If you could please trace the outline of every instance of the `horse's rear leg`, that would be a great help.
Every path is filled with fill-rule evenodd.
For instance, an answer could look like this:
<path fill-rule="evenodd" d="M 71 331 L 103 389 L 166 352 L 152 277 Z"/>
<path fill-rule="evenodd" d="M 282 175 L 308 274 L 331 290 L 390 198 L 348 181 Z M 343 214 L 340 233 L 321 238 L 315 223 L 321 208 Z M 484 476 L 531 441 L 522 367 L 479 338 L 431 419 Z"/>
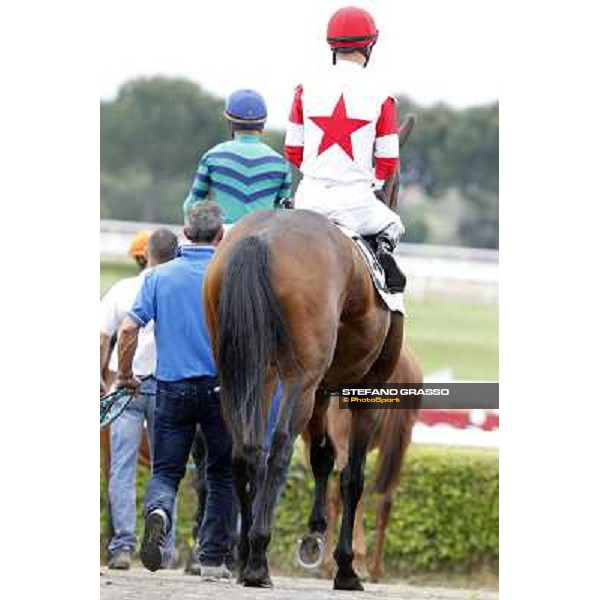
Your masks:
<path fill-rule="evenodd" d="M 237 579 L 238 583 L 243 583 L 243 574 L 248 562 L 249 552 L 249 541 L 248 537 L 252 522 L 252 499 L 254 494 L 253 473 L 254 469 L 252 465 L 253 460 L 248 460 L 248 456 L 234 449 L 234 454 L 232 464 L 233 474 L 233 478 L 239 505 L 241 526 L 237 549 L 238 557 L 238 574 Z"/>
<path fill-rule="evenodd" d="M 334 448 L 327 429 L 327 412 L 329 404 L 329 395 L 324 392 L 317 392 L 315 399 L 315 405 L 307 429 L 310 460 L 314 482 L 313 504 L 308 524 L 309 532 L 302 538 L 298 550 L 298 556 L 302 564 L 310 568 L 323 561 L 326 545 L 326 539 L 328 528 L 326 505 L 327 486 L 329 477 L 334 465 Z"/>
<path fill-rule="evenodd" d="M 392 491 L 380 497 L 377 507 L 376 528 L 376 537 L 375 548 L 372 560 L 369 566 L 369 573 L 373 581 L 378 581 L 383 575 L 383 553 L 386 529 L 388 528 L 392 504 Z"/>
<path fill-rule="evenodd" d="M 315 400 L 315 407 L 308 427 L 310 435 L 310 454 L 311 466 L 315 483 L 313 505 L 309 521 L 309 532 L 314 533 L 324 534 L 327 530 L 326 497 L 327 483 L 334 466 L 334 448 L 327 432 L 327 426 L 326 415 L 330 398 L 324 393 L 317 393 Z"/>
<path fill-rule="evenodd" d="M 364 471 L 368 442 L 370 434 L 369 427 L 370 421 L 359 411 L 353 413 L 348 462 L 341 475 L 341 492 L 343 504 L 343 514 L 338 543 L 334 555 L 338 568 L 334 583 L 334 589 L 349 590 L 364 590 L 361 582 L 352 565 L 354 556 L 352 547 L 353 537 L 353 532 L 357 506 L 364 489 Z"/>
<path fill-rule="evenodd" d="M 316 384 L 310 387 L 302 386 L 304 391 L 299 394 L 299 386 L 286 387 L 286 392 L 283 398 L 278 421 L 273 437 L 266 464 L 262 461 L 257 461 L 256 484 L 256 491 L 252 508 L 252 524 L 248 535 L 249 549 L 248 559 L 242 577 L 243 585 L 255 587 L 271 587 L 272 583 L 270 579 L 266 553 L 270 541 L 273 516 L 279 490 L 283 485 L 292 455 L 294 440 L 306 427 L 313 409 Z"/>
<path fill-rule="evenodd" d="M 325 556 L 323 562 L 323 572 L 326 577 L 333 578 L 334 574 L 333 541 L 338 519 L 340 509 L 342 504 L 339 487 L 339 482 L 335 478 L 329 482 L 327 496 L 327 515 L 328 525 L 327 534 L 325 540 Z M 367 577 L 366 558 L 366 542 L 364 532 L 364 509 L 365 496 L 364 492 L 357 506 L 354 527 L 353 544 L 354 557 L 353 566 L 360 579 L 363 580 Z"/>

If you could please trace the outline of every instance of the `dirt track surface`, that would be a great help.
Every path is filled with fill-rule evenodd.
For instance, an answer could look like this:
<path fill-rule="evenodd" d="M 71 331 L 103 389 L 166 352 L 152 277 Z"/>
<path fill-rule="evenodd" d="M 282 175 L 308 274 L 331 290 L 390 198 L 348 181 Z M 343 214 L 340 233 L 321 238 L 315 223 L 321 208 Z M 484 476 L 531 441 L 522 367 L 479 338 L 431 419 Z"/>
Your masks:
<path fill-rule="evenodd" d="M 388 584 L 377 584 L 365 583 L 365 592 L 333 591 L 331 581 L 322 579 L 274 577 L 274 589 L 245 588 L 234 583 L 201 583 L 197 577 L 186 575 L 181 571 L 161 571 L 153 573 L 140 569 L 133 569 L 127 572 L 107 571 L 100 579 L 100 600 L 298 600 L 345 600 L 349 599 L 374 600 L 388 599 L 395 600 L 498 600 L 498 592 L 432 587 L 417 587 L 400 583 Z"/>

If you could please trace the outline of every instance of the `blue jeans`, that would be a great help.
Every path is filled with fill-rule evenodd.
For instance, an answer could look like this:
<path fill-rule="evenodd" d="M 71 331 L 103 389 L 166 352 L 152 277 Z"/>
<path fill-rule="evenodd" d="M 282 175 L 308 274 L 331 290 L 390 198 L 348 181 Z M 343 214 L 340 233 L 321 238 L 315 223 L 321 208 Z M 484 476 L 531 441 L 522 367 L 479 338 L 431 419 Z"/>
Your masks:
<path fill-rule="evenodd" d="M 109 485 L 109 494 L 114 535 L 108 545 L 109 554 L 113 555 L 120 551 L 135 552 L 137 540 L 135 532 L 136 524 L 136 480 L 139 450 L 146 420 L 149 439 L 149 449 L 152 457 L 156 382 L 153 378 L 143 381 L 139 395 L 132 399 L 126 409 L 111 425 L 110 431 L 111 441 L 111 463 Z M 174 556 L 175 542 L 175 529 L 174 527 L 165 547 L 165 559 L 169 560 Z"/>
<path fill-rule="evenodd" d="M 277 424 L 277 420 L 279 412 L 280 402 L 283 395 L 283 387 L 280 381 L 278 382 L 273 398 L 268 415 L 266 439 L 266 447 L 270 448 L 272 442 L 272 438 Z"/>
<path fill-rule="evenodd" d="M 235 510 L 231 458 L 232 450 L 231 439 L 221 415 L 220 396 L 215 390 L 216 382 L 215 378 L 203 377 L 170 382 L 158 381 L 155 418 L 155 454 L 153 464 L 153 474 L 146 493 L 146 514 L 161 508 L 171 521 L 174 502 L 179 484 L 184 475 L 197 424 L 201 427 L 206 443 L 206 477 L 207 493 L 205 511 L 200 533 L 201 542 L 199 555 L 201 564 L 216 566 L 225 562 L 235 530 Z"/>

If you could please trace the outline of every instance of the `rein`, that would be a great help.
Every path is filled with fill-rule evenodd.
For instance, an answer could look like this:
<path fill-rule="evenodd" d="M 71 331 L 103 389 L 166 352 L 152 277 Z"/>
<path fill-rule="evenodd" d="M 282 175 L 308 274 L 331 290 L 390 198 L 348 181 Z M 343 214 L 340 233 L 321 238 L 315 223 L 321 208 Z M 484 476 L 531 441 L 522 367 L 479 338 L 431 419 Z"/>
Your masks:
<path fill-rule="evenodd" d="M 113 422 L 125 409 L 133 397 L 123 388 L 114 391 L 100 398 L 100 429 L 103 429 Z M 126 396 L 129 396 L 119 409 L 111 414 L 111 410 L 117 401 Z"/>
<path fill-rule="evenodd" d="M 128 392 L 125 388 L 120 388 L 100 397 L 100 428 L 101 430 L 109 425 L 117 419 L 121 415 L 133 398 L 134 396 Z M 115 411 L 111 412 L 115 404 L 122 398 L 127 398 Z M 141 378 L 141 383 L 151 377 L 151 375 Z"/>

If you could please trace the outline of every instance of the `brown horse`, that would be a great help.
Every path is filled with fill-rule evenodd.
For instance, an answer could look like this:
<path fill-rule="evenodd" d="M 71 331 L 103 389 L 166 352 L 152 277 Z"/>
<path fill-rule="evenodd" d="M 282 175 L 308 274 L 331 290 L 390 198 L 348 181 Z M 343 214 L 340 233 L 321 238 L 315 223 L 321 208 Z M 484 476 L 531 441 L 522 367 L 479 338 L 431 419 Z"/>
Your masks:
<path fill-rule="evenodd" d="M 381 494 L 377 507 L 375 546 L 373 556 L 368 568 L 369 574 L 374 581 L 383 576 L 383 554 L 385 534 L 389 521 L 394 490 L 398 483 L 405 455 L 411 440 L 412 430 L 417 418 L 418 408 L 416 407 L 401 410 L 381 408 L 369 409 L 374 412 L 373 429 L 368 446 L 368 451 L 378 449 L 380 458 L 376 470 L 374 491 Z M 332 401 L 327 413 L 327 432 L 335 452 L 336 470 L 341 471 L 347 466 L 352 418 L 351 411 L 340 409 L 338 401 Z M 332 480 L 329 486 L 327 496 L 327 518 L 328 526 L 324 542 L 324 570 L 330 576 L 333 572 L 331 546 L 341 501 L 338 488 Z M 398 362 L 388 381 L 417 386 L 423 383 L 423 372 L 412 352 L 404 346 Z M 355 570 L 360 573 L 364 572 L 366 549 L 363 518 L 364 512 L 365 490 L 359 501 L 355 518 L 353 544 Z M 310 444 L 310 438 L 307 431 L 302 437 L 306 444 Z M 385 473 L 386 469 L 391 472 L 391 476 Z M 311 534 L 304 539 L 308 542 Z M 385 488 L 380 484 L 386 482 Z"/>
<path fill-rule="evenodd" d="M 327 412 L 329 397 L 325 390 L 351 384 L 366 385 L 388 381 L 399 358 L 403 335 L 403 315 L 389 312 L 375 291 L 367 268 L 355 244 L 324 217 L 307 210 L 255 212 L 241 219 L 220 244 L 205 276 L 204 291 L 206 314 L 220 375 L 223 413 L 232 434 L 234 478 L 241 509 L 242 525 L 239 549 L 241 582 L 249 586 L 270 586 L 267 554 L 277 493 L 284 481 L 295 439 L 308 425 L 311 439 L 310 456 L 320 508 L 324 506 L 327 481 L 333 467 L 334 451 L 327 435 Z M 374 424 L 372 410 L 352 410 L 349 438 L 348 461 L 342 473 L 343 520 L 335 555 L 338 568 L 334 583 L 334 589 L 363 589 L 353 568 L 352 535 L 356 506 L 363 491 L 365 458 Z M 282 382 L 284 391 L 269 454 L 264 447 L 266 419 L 277 377 Z M 325 533 L 328 525 L 324 508 L 312 513 L 310 530 Z M 393 473 L 389 471 L 379 486 L 384 490 L 392 483 Z M 396 452 L 382 459 L 395 461 Z"/>

